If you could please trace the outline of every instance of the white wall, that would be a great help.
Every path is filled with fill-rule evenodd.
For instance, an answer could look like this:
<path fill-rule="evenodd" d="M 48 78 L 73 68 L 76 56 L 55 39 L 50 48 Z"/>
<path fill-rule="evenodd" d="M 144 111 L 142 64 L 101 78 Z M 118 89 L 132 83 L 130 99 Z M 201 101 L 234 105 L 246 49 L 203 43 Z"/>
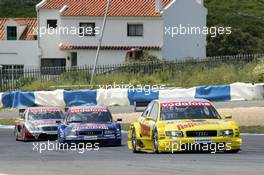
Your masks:
<path fill-rule="evenodd" d="M 155 46 L 162 47 L 163 40 L 162 29 L 163 28 L 161 18 L 133 18 L 131 17 L 127 18 L 113 17 L 109 17 L 107 21 L 103 40 L 102 45 L 105 46 Z M 98 44 L 99 35 L 93 36 L 87 36 L 81 37 L 78 35 L 67 35 L 65 34 L 61 36 L 61 43 L 67 45 L 90 46 L 97 46 Z M 98 64 L 118 64 L 124 62 L 127 51 L 125 50 L 101 50 Z M 98 17 L 97 18 L 85 17 L 61 17 L 61 25 L 69 29 L 72 27 L 78 28 L 80 23 L 87 22 L 91 22 L 95 23 L 95 26 L 101 28 L 102 22 L 102 18 Z M 77 50 L 77 62 L 78 66 L 85 65 L 93 64 L 96 53 L 96 50 Z M 127 37 L 127 23 L 142 23 L 144 28 L 144 32 L 143 37 Z M 150 51 L 150 53 L 157 56 L 161 58 L 161 51 Z M 66 51 L 69 53 L 70 51 Z"/>
<path fill-rule="evenodd" d="M 202 29 L 206 26 L 206 22 L 207 10 L 204 6 L 200 4 L 195 0 L 176 0 L 176 2 L 170 6 L 167 10 L 165 10 L 162 16 L 164 21 L 164 42 L 162 50 L 162 54 L 163 58 L 169 60 L 173 60 L 177 58 L 182 59 L 180 58 L 193 57 L 206 57 L 206 35 L 179 35 L 172 37 L 169 34 L 165 35 L 165 27 L 172 27 L 181 25 L 186 26 L 200 27 Z"/>
<path fill-rule="evenodd" d="M 125 59 L 127 51 L 125 50 L 101 50 L 98 62 L 99 65 L 108 64 L 120 64 L 125 62 Z M 89 65 L 94 64 L 95 54 L 96 56 L 96 50 L 77 50 L 77 58 L 78 56 L 77 65 L 80 66 L 85 65 Z M 148 54 L 154 55 L 158 57 L 161 57 L 161 52 L 159 51 L 146 51 L 150 53 Z"/>
<path fill-rule="evenodd" d="M 49 34 L 47 33 L 38 39 L 40 39 L 40 45 L 42 49 L 42 58 L 66 58 L 66 56 L 67 56 L 65 52 L 60 50 L 59 48 L 60 40 L 60 35 L 54 34 Z M 39 15 L 40 21 L 39 19 L 40 25 L 40 29 L 41 27 L 44 33 L 44 29 L 47 28 L 47 20 L 50 19 L 57 19 L 58 25 L 59 27 L 61 24 L 60 16 L 59 14 L 59 10 L 55 9 L 40 9 Z"/>
<path fill-rule="evenodd" d="M 107 21 L 104 36 L 102 45 L 119 46 L 162 46 L 163 40 L 162 31 L 163 25 L 160 17 L 152 18 L 139 18 L 127 17 L 129 18 L 121 17 L 123 18 L 117 17 L 109 17 Z M 78 35 L 64 35 L 61 37 L 61 41 L 63 44 L 76 45 L 97 45 L 98 41 L 99 35 L 95 36 L 87 36 L 81 37 Z M 94 22 L 96 26 L 101 28 L 102 22 L 102 18 L 77 17 L 73 18 L 74 17 L 61 17 L 61 25 L 69 28 L 73 26 L 74 27 L 79 27 L 79 22 Z M 127 23 L 142 23 L 144 26 L 144 37 L 127 37 Z"/>
<path fill-rule="evenodd" d="M 8 64 L 8 65 L 12 64 L 16 64 L 25 65 L 25 67 L 30 66 L 30 67 L 34 66 L 35 67 L 39 64 L 38 51 L 37 41 L 25 41 L 20 40 L 16 41 L 0 41 L 0 65 L 3 64 Z"/>
<path fill-rule="evenodd" d="M 150 51 L 150 53 L 165 59 L 170 59 L 190 57 L 206 57 L 206 35 L 178 35 L 173 38 L 168 35 L 164 35 L 164 27 L 173 26 L 179 26 L 180 23 L 184 26 L 194 26 L 204 28 L 206 24 L 207 9 L 195 0 L 176 0 L 176 2 L 166 9 L 161 17 L 143 17 L 139 18 L 133 17 L 109 17 L 107 21 L 102 46 L 157 46 L 162 47 L 162 51 Z M 67 58 L 73 50 L 59 50 L 59 44 L 85 46 L 97 46 L 99 35 L 95 36 L 87 36 L 81 37 L 77 34 L 75 35 L 67 34 L 61 35 L 46 35 L 39 38 L 43 53 L 42 58 Z M 64 17 L 59 15 L 59 9 L 54 10 L 42 9 L 40 11 L 40 27 L 46 27 L 48 19 L 58 19 L 58 27 L 65 27 L 69 29 L 73 27 L 78 28 L 80 22 L 94 22 L 97 27 L 101 27 L 103 17 Z M 103 50 L 99 60 L 99 64 L 119 63 L 124 62 L 126 51 L 122 50 Z M 144 37 L 127 37 L 127 23 L 144 23 Z M 95 50 L 77 50 L 78 54 L 78 65 L 92 64 L 95 54 Z M 70 66 L 70 61 L 67 61 L 67 66 Z"/>
<path fill-rule="evenodd" d="M 150 18 L 137 18 L 131 17 L 127 18 L 113 17 L 109 17 L 107 21 L 102 45 L 111 46 L 157 46 L 162 47 L 163 39 L 162 31 L 163 25 L 160 17 Z M 42 49 L 42 58 L 66 58 L 70 56 L 70 52 L 78 52 L 77 61 L 79 66 L 86 64 L 93 64 L 96 50 L 76 50 L 78 51 L 70 50 L 62 50 L 58 47 L 60 43 L 67 45 L 92 46 L 97 46 L 99 37 L 99 35 L 95 36 L 88 36 L 80 37 L 79 35 L 64 34 L 61 31 L 61 35 L 57 34 L 53 35 L 47 34 L 41 37 L 40 38 L 40 45 Z M 58 27 L 65 27 L 69 29 L 73 27 L 78 28 L 80 22 L 94 22 L 96 26 L 101 28 L 103 18 L 99 17 L 63 17 L 59 15 L 59 10 L 53 10 L 41 9 L 39 14 L 40 16 L 40 24 L 41 28 L 46 27 L 48 19 L 58 19 Z M 125 62 L 126 51 L 122 50 L 102 50 L 99 60 L 99 64 L 116 64 Z M 144 23 L 144 37 L 127 37 L 127 23 Z M 160 51 L 153 51 L 153 53 L 161 58 L 161 54 Z M 70 66 L 70 60 L 65 59 L 67 66 Z"/>
<path fill-rule="evenodd" d="M 126 53 L 126 51 L 114 50 L 102 50 L 100 53 L 100 58 L 99 56 L 98 64 L 114 64 L 123 63 L 125 59 Z M 77 51 L 77 58 L 78 56 L 77 65 L 80 66 L 85 65 L 89 65 L 94 64 L 94 59 L 96 54 L 96 50 L 81 50 Z"/>

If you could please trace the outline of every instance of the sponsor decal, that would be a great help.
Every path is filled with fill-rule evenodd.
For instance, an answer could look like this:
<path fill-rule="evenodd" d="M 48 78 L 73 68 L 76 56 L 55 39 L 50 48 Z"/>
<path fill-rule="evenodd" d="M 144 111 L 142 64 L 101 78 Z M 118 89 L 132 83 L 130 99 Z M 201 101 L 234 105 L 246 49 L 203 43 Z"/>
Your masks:
<path fill-rule="evenodd" d="M 109 127 L 105 124 L 78 124 L 74 126 L 73 127 L 74 130 L 91 129 L 100 129 L 107 130 L 108 128 Z"/>
<path fill-rule="evenodd" d="M 204 121 L 202 122 L 191 122 L 182 124 L 178 124 L 177 127 L 179 131 L 180 129 L 180 131 L 184 129 L 189 128 L 196 126 L 207 125 L 212 125 L 213 124 L 218 125 L 219 123 L 218 122 Z"/>
<path fill-rule="evenodd" d="M 36 113 L 51 112 L 62 112 L 62 110 L 57 108 L 51 108 L 47 109 L 43 108 L 44 109 L 29 109 L 29 112 Z"/>
<path fill-rule="evenodd" d="M 90 112 L 107 112 L 109 111 L 105 108 L 81 108 L 79 109 L 71 109 L 67 112 L 71 113 L 75 113 Z"/>
<path fill-rule="evenodd" d="M 151 128 L 146 124 L 141 124 L 141 135 L 144 136 L 150 137 L 150 132 Z"/>
<path fill-rule="evenodd" d="M 175 107 L 190 106 L 211 106 L 211 103 L 207 102 L 164 102 L 166 103 L 161 103 L 161 108 L 166 108 Z"/>
<path fill-rule="evenodd" d="M 48 125 L 52 125 L 56 124 L 56 121 L 58 120 L 37 120 L 35 121 L 31 121 L 32 125 L 35 126 Z"/>

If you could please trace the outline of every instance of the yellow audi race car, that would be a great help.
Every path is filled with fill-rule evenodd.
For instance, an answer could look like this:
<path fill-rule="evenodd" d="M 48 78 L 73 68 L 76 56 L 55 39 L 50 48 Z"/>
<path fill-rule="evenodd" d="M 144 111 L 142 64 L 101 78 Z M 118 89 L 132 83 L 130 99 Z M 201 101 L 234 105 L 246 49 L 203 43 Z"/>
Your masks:
<path fill-rule="evenodd" d="M 212 153 L 221 152 L 228 152 L 235 153 L 239 152 L 242 142 L 238 125 L 232 118 L 232 116 L 226 116 L 222 118 L 218 113 L 211 102 L 203 99 L 187 98 L 181 99 L 154 100 L 149 104 L 144 112 L 137 120 L 137 121 L 131 124 L 128 134 L 128 146 L 134 153 L 139 152 L 152 152 L 156 153 L 167 152 L 208 152 Z"/>

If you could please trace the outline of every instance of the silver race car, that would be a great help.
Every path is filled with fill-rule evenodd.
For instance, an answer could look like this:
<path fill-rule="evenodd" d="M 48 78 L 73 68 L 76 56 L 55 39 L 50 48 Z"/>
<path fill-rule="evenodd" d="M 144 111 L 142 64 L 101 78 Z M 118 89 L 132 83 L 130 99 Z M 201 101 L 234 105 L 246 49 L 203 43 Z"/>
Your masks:
<path fill-rule="evenodd" d="M 16 120 L 15 128 L 15 132 L 16 140 L 18 141 L 39 140 L 56 139 L 57 137 L 57 129 L 58 123 L 63 121 L 64 115 L 63 110 L 59 108 L 53 107 L 29 107 L 31 108 L 27 108 L 20 118 Z"/>

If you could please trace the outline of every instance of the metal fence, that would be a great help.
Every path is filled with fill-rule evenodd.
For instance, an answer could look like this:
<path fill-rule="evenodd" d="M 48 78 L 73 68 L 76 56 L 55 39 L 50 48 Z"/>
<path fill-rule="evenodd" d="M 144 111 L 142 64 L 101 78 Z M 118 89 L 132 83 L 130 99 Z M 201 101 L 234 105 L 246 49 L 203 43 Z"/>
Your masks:
<path fill-rule="evenodd" d="M 151 74 L 160 71 L 177 71 L 179 72 L 188 66 L 194 67 L 197 66 L 201 66 L 205 69 L 212 68 L 224 63 L 228 64 L 232 64 L 237 67 L 242 66 L 247 63 L 258 61 L 259 59 L 264 57 L 264 54 L 250 54 L 246 55 L 224 56 L 213 57 L 209 57 L 204 59 L 196 59 L 188 58 L 180 60 L 170 61 L 161 61 L 138 63 L 110 64 L 108 65 L 97 65 L 95 72 L 96 75 L 116 73 L 122 73 L 122 72 L 134 74 Z M 81 75 L 87 79 L 87 83 L 89 82 L 90 74 L 93 68 L 93 65 L 84 65 L 86 66 L 72 67 L 53 67 L 31 68 L 20 68 L 4 69 L 0 69 L 0 91 L 8 91 L 17 90 L 24 85 L 29 84 L 35 81 L 43 81 L 44 84 L 47 81 L 58 81 L 62 79 L 69 78 Z"/>

